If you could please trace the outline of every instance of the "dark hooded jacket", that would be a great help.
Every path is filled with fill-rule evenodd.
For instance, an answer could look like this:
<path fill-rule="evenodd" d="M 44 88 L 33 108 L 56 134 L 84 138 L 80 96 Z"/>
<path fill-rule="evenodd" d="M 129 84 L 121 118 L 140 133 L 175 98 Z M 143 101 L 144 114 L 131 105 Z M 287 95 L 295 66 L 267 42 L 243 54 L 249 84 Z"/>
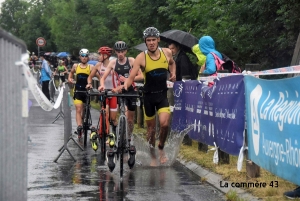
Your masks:
<path fill-rule="evenodd" d="M 192 63 L 189 58 L 184 51 L 180 50 L 175 61 L 176 63 L 176 81 L 181 81 L 183 76 L 188 76 L 191 78 L 189 79 L 195 80 L 197 77 L 197 70 L 195 66 Z"/>

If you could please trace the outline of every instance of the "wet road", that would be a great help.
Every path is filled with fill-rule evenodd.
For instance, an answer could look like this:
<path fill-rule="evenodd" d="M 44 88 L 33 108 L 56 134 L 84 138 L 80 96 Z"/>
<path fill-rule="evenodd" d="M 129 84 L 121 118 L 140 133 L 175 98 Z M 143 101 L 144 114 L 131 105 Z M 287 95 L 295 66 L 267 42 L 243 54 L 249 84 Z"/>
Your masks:
<path fill-rule="evenodd" d="M 165 147 L 169 160 L 169 164 L 157 167 L 149 167 L 150 158 L 148 154 L 147 146 L 137 136 L 134 143 L 137 147 L 137 161 L 135 167 L 130 170 L 125 162 L 125 173 L 121 183 L 118 170 L 118 165 L 112 173 L 108 170 L 107 166 L 100 157 L 99 149 L 96 153 L 88 146 L 83 152 L 72 140 L 68 144 L 68 148 L 77 161 L 75 163 L 66 150 L 57 161 L 57 163 L 52 162 L 59 155 L 58 151 L 64 143 L 64 120 L 60 117 L 53 125 L 52 123 L 59 111 L 59 109 L 48 112 L 44 111 L 32 100 L 33 104 L 29 110 L 28 131 L 29 138 L 28 149 L 28 200 L 36 201 L 67 200 L 170 200 L 174 201 L 189 200 L 225 200 L 224 195 L 206 183 L 202 183 L 200 178 L 175 160 L 178 150 L 178 142 Z M 72 128 L 76 128 L 74 117 L 74 108 L 72 108 Z M 93 110 L 93 119 L 97 119 L 98 112 Z"/>

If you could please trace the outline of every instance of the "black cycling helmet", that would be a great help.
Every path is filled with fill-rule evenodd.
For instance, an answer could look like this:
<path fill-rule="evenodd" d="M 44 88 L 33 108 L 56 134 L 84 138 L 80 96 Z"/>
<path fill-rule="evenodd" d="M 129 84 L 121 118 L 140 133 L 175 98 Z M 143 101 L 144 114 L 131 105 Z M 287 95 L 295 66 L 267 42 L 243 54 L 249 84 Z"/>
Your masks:
<path fill-rule="evenodd" d="M 145 39 L 149 37 L 156 37 L 156 38 L 160 37 L 160 32 L 154 27 L 149 27 L 145 29 L 143 33 L 143 38 Z"/>
<path fill-rule="evenodd" d="M 128 49 L 126 43 L 123 41 L 119 41 L 114 44 L 114 49 L 118 51 L 125 50 L 127 50 Z"/>

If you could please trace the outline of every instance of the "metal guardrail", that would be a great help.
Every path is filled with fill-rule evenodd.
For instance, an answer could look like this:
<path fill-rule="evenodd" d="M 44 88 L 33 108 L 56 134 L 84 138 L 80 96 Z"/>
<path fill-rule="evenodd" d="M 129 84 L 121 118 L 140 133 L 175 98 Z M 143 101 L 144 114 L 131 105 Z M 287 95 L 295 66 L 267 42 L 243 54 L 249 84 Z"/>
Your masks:
<path fill-rule="evenodd" d="M 27 125 L 28 109 L 28 96 L 27 83 L 24 77 L 22 66 L 16 66 L 14 62 L 20 61 L 22 53 L 26 53 L 27 49 L 26 44 L 22 41 L 9 33 L 0 28 L 0 55 L 1 65 L 3 73 L 0 74 L 1 85 L 0 90 L 1 95 L 0 98 L 0 109 L 1 113 L 0 118 L 0 162 L 1 166 L 0 171 L 0 200 L 6 201 L 27 200 L 27 153 L 28 149 L 27 145 L 28 141 Z"/>

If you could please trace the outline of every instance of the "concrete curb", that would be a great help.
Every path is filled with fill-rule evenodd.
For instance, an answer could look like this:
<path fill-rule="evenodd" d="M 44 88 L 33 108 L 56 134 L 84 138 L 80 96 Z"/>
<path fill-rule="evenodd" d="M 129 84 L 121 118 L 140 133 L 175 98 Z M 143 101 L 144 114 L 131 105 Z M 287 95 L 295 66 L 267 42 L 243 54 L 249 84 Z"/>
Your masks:
<path fill-rule="evenodd" d="M 257 201 L 262 200 L 256 197 L 255 197 L 251 194 L 240 188 L 235 188 L 231 187 L 232 182 L 228 181 L 222 179 L 222 176 L 215 173 L 209 171 L 203 168 L 197 164 L 193 162 L 189 161 L 186 161 L 182 156 L 178 155 L 177 160 L 179 162 L 191 171 L 202 178 L 206 178 L 206 182 L 207 182 L 214 187 L 225 194 L 232 190 L 237 192 L 238 196 L 246 201 Z M 226 184 L 227 182 L 228 186 L 229 187 L 224 187 L 225 182 Z M 220 184 L 221 181 L 223 185 Z"/>

